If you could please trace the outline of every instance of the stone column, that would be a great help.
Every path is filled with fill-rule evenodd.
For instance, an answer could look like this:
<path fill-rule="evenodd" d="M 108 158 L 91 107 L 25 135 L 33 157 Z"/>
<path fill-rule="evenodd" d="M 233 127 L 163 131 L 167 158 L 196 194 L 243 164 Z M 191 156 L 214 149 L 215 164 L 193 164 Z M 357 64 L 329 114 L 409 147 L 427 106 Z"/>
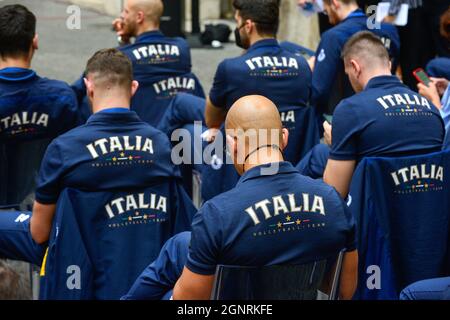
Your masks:
<path fill-rule="evenodd" d="M 283 41 L 285 40 L 297 43 L 315 51 L 318 45 L 320 38 L 318 19 L 317 14 L 310 17 L 306 17 L 302 14 L 300 12 L 297 5 L 297 0 L 281 0 L 280 15 L 280 28 L 278 36 L 279 40 Z"/>

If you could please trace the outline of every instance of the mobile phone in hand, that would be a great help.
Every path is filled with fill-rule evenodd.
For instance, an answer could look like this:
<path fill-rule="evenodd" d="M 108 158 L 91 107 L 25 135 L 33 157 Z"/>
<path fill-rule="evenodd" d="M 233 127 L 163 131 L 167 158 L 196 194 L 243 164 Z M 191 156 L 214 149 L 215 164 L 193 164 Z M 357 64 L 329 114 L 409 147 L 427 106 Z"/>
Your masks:
<path fill-rule="evenodd" d="M 429 77 L 426 73 L 422 68 L 419 68 L 413 71 L 413 73 L 414 77 L 416 78 L 418 82 L 422 83 L 428 87 L 431 82 L 431 81 Z"/>

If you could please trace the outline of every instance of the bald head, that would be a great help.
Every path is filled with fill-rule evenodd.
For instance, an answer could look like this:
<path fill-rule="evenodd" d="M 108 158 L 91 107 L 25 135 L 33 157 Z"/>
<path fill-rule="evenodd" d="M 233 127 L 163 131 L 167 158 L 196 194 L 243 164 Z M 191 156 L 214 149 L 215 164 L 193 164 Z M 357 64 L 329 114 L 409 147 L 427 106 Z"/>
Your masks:
<path fill-rule="evenodd" d="M 278 109 L 273 102 L 263 96 L 254 95 L 244 97 L 236 101 L 228 112 L 225 124 L 226 126 L 227 141 L 229 148 L 235 167 L 240 174 L 254 166 L 266 163 L 278 162 L 284 160 L 280 152 L 286 147 L 288 139 L 288 131 L 282 127 L 282 123 Z"/>
<path fill-rule="evenodd" d="M 259 130 L 260 129 L 272 130 L 273 129 L 281 131 L 282 125 L 278 109 L 272 101 L 262 96 L 253 95 L 244 97 L 235 102 L 227 114 L 226 123 L 226 129 L 241 129 L 244 131 L 251 129 Z"/>
<path fill-rule="evenodd" d="M 159 24 L 159 22 L 163 14 L 164 8 L 163 2 L 160 0 L 128 0 L 127 3 L 129 9 L 135 12 L 139 12 L 140 11 L 144 13 L 145 18 L 148 22 L 157 23 Z"/>

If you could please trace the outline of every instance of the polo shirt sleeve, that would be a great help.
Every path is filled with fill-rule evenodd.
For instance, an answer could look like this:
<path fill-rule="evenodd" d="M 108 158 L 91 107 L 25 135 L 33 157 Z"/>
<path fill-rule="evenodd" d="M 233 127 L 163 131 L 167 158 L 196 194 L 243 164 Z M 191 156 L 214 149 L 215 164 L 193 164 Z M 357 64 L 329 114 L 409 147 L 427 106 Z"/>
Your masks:
<path fill-rule="evenodd" d="M 36 192 L 36 201 L 42 204 L 56 204 L 61 190 L 61 181 L 64 171 L 64 161 L 60 145 L 59 146 L 58 140 L 54 140 L 49 146 L 43 158 L 38 178 Z"/>
<path fill-rule="evenodd" d="M 219 64 L 219 65 L 215 75 L 214 80 L 213 86 L 210 92 L 209 98 L 213 105 L 219 108 L 226 108 L 226 99 L 228 90 L 227 83 L 226 65 L 226 60 Z"/>
<path fill-rule="evenodd" d="M 329 158 L 333 160 L 357 160 L 358 153 L 357 146 L 357 141 L 360 129 L 359 130 L 358 119 L 351 105 L 344 101 L 339 104 L 335 111 L 332 126 L 332 145 Z"/>
<path fill-rule="evenodd" d="M 192 272 L 203 275 L 213 275 L 215 272 L 220 253 L 221 243 L 221 227 L 223 224 L 220 218 L 219 211 L 214 205 L 209 202 L 207 202 L 199 211 L 194 218 L 192 226 L 192 237 L 186 267 Z"/>
<path fill-rule="evenodd" d="M 316 60 L 312 77 L 312 103 L 320 108 L 327 105 L 330 97 L 333 84 L 336 80 L 339 66 L 342 64 L 341 57 L 341 47 L 337 35 L 328 33 L 324 33 L 316 53 Z"/>

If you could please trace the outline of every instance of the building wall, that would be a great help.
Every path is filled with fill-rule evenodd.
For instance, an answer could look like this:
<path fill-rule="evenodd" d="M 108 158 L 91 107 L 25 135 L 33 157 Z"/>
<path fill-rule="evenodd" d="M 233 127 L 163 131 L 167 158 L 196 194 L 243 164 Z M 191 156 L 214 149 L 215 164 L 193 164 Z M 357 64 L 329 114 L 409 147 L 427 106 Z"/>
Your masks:
<path fill-rule="evenodd" d="M 281 21 L 279 35 L 279 40 L 287 40 L 301 44 L 314 50 L 318 46 L 319 36 L 318 20 L 316 16 L 307 18 L 300 13 L 297 6 L 297 0 L 281 0 Z M 68 0 L 69 2 L 94 9 L 112 16 L 119 16 L 121 9 L 123 0 Z M 219 19 L 221 16 L 221 8 L 227 7 L 226 3 L 232 0 L 200 0 L 200 16 L 202 21 Z M 191 16 L 191 0 L 186 0 L 186 28 L 189 32 Z M 180 0 L 166 0 L 169 1 L 182 1 Z"/>

